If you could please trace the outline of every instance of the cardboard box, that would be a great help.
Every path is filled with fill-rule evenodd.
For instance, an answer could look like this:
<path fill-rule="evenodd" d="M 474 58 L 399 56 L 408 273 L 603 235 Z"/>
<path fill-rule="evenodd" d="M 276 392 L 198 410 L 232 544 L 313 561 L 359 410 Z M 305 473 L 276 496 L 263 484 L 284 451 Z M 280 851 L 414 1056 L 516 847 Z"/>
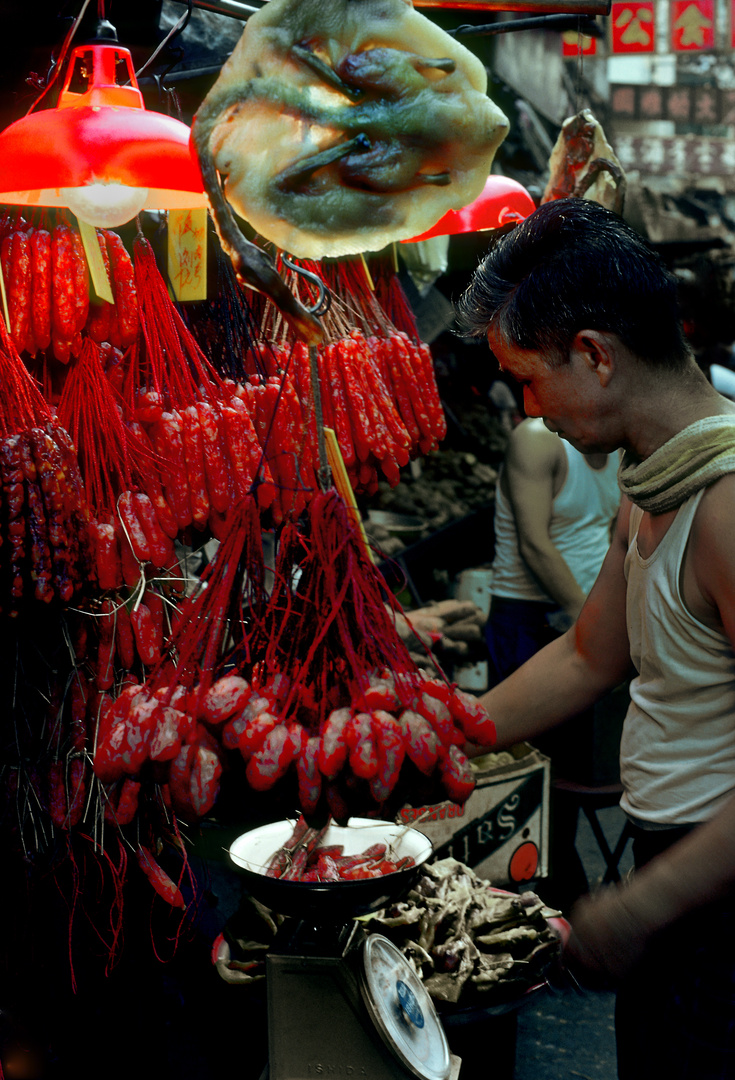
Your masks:
<path fill-rule="evenodd" d="M 512 749 L 514 761 L 503 764 L 493 764 L 494 754 L 476 760 L 477 785 L 467 802 L 461 807 L 448 802 L 402 810 L 400 820 L 427 835 L 433 843 L 435 859 L 452 857 L 472 868 L 479 876 L 497 886 L 516 886 L 548 875 L 548 853 L 550 760 L 526 743 Z"/>

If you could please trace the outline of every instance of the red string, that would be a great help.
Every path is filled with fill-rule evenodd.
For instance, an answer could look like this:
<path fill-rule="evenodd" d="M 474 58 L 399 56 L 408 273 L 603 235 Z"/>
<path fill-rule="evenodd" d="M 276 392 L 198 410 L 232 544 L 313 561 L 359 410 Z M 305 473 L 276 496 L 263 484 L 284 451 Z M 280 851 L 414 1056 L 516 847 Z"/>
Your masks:
<path fill-rule="evenodd" d="M 52 410 L 44 398 L 37 384 L 28 371 L 20 358 L 7 331 L 4 320 L 0 317 L 0 384 L 3 390 L 0 400 L 0 437 L 6 437 L 22 431 L 26 431 L 35 426 L 43 426 L 53 420 Z"/>
<path fill-rule="evenodd" d="M 411 698 L 418 674 L 406 646 L 396 632 L 390 597 L 376 568 L 368 559 L 341 497 L 334 490 L 316 494 L 309 505 L 307 538 L 293 524 L 282 531 L 269 610 L 272 631 L 264 653 L 264 666 L 271 675 L 277 671 L 287 673 L 292 683 L 283 708 L 284 715 L 299 708 L 300 700 L 316 700 L 316 711 L 304 710 L 303 723 L 315 734 L 332 705 L 336 690 L 348 702 L 355 691 L 364 688 L 371 674 L 387 668 L 404 681 L 406 702 Z"/>
<path fill-rule="evenodd" d="M 253 597 L 254 610 L 263 611 L 264 599 L 257 597 L 258 583 L 264 580 L 263 554 L 260 539 L 260 517 L 255 499 L 251 495 L 234 506 L 228 518 L 228 528 L 214 558 L 201 575 L 199 589 L 183 602 L 165 654 L 157 666 L 150 672 L 147 682 L 152 689 L 170 683 L 172 674 L 185 685 L 197 684 L 199 700 L 217 676 L 225 657 L 225 649 L 232 624 L 241 621 L 243 582 L 247 577 Z"/>
<path fill-rule="evenodd" d="M 127 430 L 122 420 L 116 397 L 103 370 L 101 349 L 87 337 L 78 360 L 69 371 L 58 406 L 58 419 L 69 433 L 76 447 L 80 468 L 92 510 L 98 516 L 104 512 L 113 512 L 118 495 L 131 489 L 132 484 Z"/>
<path fill-rule="evenodd" d="M 140 236 L 134 243 L 134 268 L 142 331 L 145 348 L 134 357 L 138 367 L 139 384 L 147 388 L 151 387 L 161 393 L 167 408 L 183 408 L 202 397 L 218 401 L 224 394 L 223 381 L 207 359 L 170 298 L 150 243 Z"/>

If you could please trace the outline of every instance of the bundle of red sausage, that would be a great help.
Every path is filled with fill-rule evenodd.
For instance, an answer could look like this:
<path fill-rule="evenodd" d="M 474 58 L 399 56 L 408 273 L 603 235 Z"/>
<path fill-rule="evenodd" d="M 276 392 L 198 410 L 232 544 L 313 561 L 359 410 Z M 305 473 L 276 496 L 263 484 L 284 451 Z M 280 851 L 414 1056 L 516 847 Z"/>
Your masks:
<path fill-rule="evenodd" d="M 110 304 L 90 297 L 86 258 L 79 233 L 67 224 L 56 224 L 51 229 L 35 228 L 21 222 L 20 226 L 5 234 L 0 245 L 0 259 L 7 298 L 10 333 L 18 352 L 34 357 L 37 353 L 50 351 L 57 360 L 65 364 L 80 353 L 84 333 L 97 342 L 105 341 L 118 348 L 125 348 L 135 340 L 139 331 L 138 309 L 130 257 L 120 237 L 112 231 L 102 230 L 97 231 L 102 257 L 108 271 L 114 302 Z"/>
<path fill-rule="evenodd" d="M 238 383 L 217 378 L 168 296 L 149 244 L 137 240 L 134 261 L 117 233 L 99 229 L 100 250 L 109 273 L 114 303 L 104 303 L 90 294 L 85 257 L 79 233 L 67 224 L 35 229 L 21 221 L 5 228 L 0 254 L 8 301 L 10 335 L 18 351 L 30 358 L 53 356 L 65 365 L 80 358 L 85 340 L 100 348 L 96 360 L 108 379 L 129 437 L 125 452 L 135 466 L 134 483 L 115 513 L 103 513 L 91 537 L 100 550 L 96 565 L 127 563 L 128 572 L 117 569 L 116 585 L 131 584 L 136 574 L 135 560 L 159 568 L 172 563 L 172 541 L 192 527 L 222 537 L 233 494 L 239 498 L 254 487 L 262 510 L 274 525 L 301 513 L 317 487 L 318 439 L 309 351 L 304 344 L 259 347 L 250 378 Z M 345 332 L 319 348 L 317 360 L 324 424 L 334 430 L 354 490 L 374 493 L 381 475 L 395 486 L 410 459 L 433 450 L 445 436 L 446 425 L 428 346 L 395 329 L 384 319 L 382 329 Z M 53 390 L 66 412 L 63 382 Z M 109 574 L 102 571 L 100 589 L 109 589 Z"/>
<path fill-rule="evenodd" d="M 473 697 L 437 678 L 418 682 L 408 697 L 406 686 L 387 671 L 375 676 L 363 691 L 355 690 L 351 703 L 332 708 L 318 731 L 309 727 L 310 702 L 283 708 L 290 695 L 289 681 L 280 675 L 253 684 L 236 672 L 220 677 L 202 696 L 198 687 L 129 685 L 101 715 L 94 766 L 97 777 L 108 785 L 126 778 L 138 779 L 147 763 L 156 765 L 156 777 L 168 785 L 172 806 L 186 818 L 200 818 L 216 802 L 223 762 L 231 751 L 238 751 L 245 763 L 245 779 L 254 791 L 268 791 L 281 781 L 294 782 L 302 812 L 312 814 L 323 799 L 336 819 L 383 807 L 397 787 L 404 762 L 409 760 L 422 775 L 437 780 L 436 795 L 463 804 L 474 788 L 474 778 L 462 746 L 468 741 L 490 745 L 494 737 L 494 725 Z"/>
<path fill-rule="evenodd" d="M 17 612 L 20 604 L 31 599 L 49 602 L 55 599 L 68 602 L 79 593 L 88 570 L 87 551 L 84 541 L 86 524 L 86 505 L 75 454 L 64 429 L 52 422 L 42 427 L 37 427 L 0 439 L 0 488 L 2 495 L 0 562 L 0 611 L 9 615 Z"/>
<path fill-rule="evenodd" d="M 396 331 L 380 335 L 355 329 L 349 335 L 337 338 L 318 348 L 317 361 L 324 426 L 334 430 L 353 488 L 368 494 L 375 491 L 381 474 L 393 486 L 400 481 L 400 471 L 411 459 L 435 450 L 446 434 L 446 422 L 436 382 L 432 356 L 428 345 L 411 339 L 406 333 Z M 275 347 L 269 352 L 260 351 L 257 367 L 266 367 L 268 382 L 295 387 L 297 399 L 303 404 L 312 400 L 312 379 L 308 348 L 298 341 L 291 349 Z M 316 459 L 316 426 L 313 412 L 304 408 L 304 415 L 297 424 L 298 441 L 305 441 L 310 461 Z M 274 427 L 273 438 L 276 445 L 282 442 L 281 429 Z"/>

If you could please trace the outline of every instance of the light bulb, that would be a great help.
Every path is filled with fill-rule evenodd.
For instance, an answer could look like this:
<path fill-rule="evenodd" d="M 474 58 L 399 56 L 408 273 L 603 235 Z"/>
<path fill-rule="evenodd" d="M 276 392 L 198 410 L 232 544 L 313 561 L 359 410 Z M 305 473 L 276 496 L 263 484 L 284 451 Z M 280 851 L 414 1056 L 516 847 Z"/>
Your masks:
<path fill-rule="evenodd" d="M 60 193 L 66 204 L 78 218 L 93 226 L 100 228 L 114 228 L 120 226 L 133 219 L 144 207 L 148 197 L 148 189 L 133 187 L 114 182 L 107 183 L 101 182 L 78 187 L 62 188 Z"/>

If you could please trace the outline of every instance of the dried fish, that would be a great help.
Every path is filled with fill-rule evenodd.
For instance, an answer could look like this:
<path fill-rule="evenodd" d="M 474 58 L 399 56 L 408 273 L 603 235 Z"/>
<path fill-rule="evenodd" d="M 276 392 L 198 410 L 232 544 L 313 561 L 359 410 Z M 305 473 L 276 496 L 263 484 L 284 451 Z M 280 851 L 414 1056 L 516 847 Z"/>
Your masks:
<path fill-rule="evenodd" d="M 384 933 L 399 946 L 435 1001 L 451 1006 L 486 1004 L 519 996 L 544 979 L 544 972 L 559 954 L 559 939 L 547 920 L 550 912 L 535 893 L 511 894 L 494 889 L 464 864 L 450 858 L 426 866 L 415 886 L 405 900 L 374 914 L 367 925 L 368 930 Z"/>

